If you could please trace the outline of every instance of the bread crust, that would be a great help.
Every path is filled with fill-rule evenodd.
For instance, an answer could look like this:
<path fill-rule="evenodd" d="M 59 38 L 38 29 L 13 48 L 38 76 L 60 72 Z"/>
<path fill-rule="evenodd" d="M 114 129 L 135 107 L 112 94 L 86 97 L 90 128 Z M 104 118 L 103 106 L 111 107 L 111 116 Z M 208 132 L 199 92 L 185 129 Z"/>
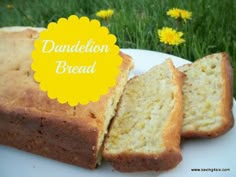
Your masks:
<path fill-rule="evenodd" d="M 117 85 L 111 89 L 107 95 L 102 96 L 98 102 L 91 102 L 87 105 L 79 105 L 72 107 L 66 104 L 61 104 L 54 100 L 49 99 L 46 93 L 39 90 L 38 85 L 33 79 L 31 73 L 27 73 L 31 76 L 21 81 L 22 77 L 20 71 L 11 70 L 11 71 L 6 70 L 5 75 L 0 77 L 0 144 L 12 146 L 24 150 L 69 163 L 92 169 L 96 167 L 97 156 L 99 151 L 98 140 L 104 129 L 104 114 L 107 108 L 108 103 L 114 94 L 121 95 L 123 87 L 120 81 L 127 79 L 129 70 L 133 67 L 131 57 L 121 52 L 123 62 L 120 67 L 121 72 L 117 79 Z M 8 54 L 12 51 L 7 51 L 0 53 L 0 60 L 4 61 L 9 56 L 15 59 L 22 59 L 21 63 L 27 61 L 27 67 L 30 71 L 31 53 L 34 41 L 39 35 L 38 31 L 43 30 L 40 28 L 17 28 L 8 28 L 0 29 L 0 38 L 5 41 L 4 46 L 0 43 L 0 47 L 3 47 L 9 42 L 12 48 L 17 47 L 18 53 Z"/>
<path fill-rule="evenodd" d="M 184 78 L 184 74 L 176 69 L 175 68 L 171 60 L 167 60 L 171 67 L 171 69 L 174 73 L 174 78 L 173 82 L 175 82 L 177 86 L 175 93 L 176 102 L 168 120 L 168 122 L 165 126 L 163 132 L 163 138 L 164 142 L 165 150 L 159 154 L 151 154 L 132 152 L 124 152 L 116 154 L 110 154 L 103 150 L 103 155 L 105 159 L 112 163 L 113 167 L 117 170 L 124 172 L 146 171 L 153 170 L 155 171 L 166 170 L 176 167 L 177 165 L 182 159 L 180 147 L 180 139 L 182 123 L 183 112 L 182 97 L 182 87 Z"/>
<path fill-rule="evenodd" d="M 137 153 L 133 154 L 126 152 L 120 153 L 116 155 L 106 154 L 104 154 L 106 160 L 108 160 L 116 170 L 123 172 L 128 172 L 149 171 L 155 171 L 168 170 L 175 167 L 182 159 L 182 157 L 180 151 L 176 151 L 173 149 L 166 149 L 165 151 L 157 155 L 155 154 L 149 154 Z"/>
<path fill-rule="evenodd" d="M 27 109 L 20 107 L 13 109 L 0 105 L 0 115 L 1 119 L 0 128 L 0 144 L 12 146 L 17 148 L 23 150 L 41 155 L 62 161 L 68 163 L 92 169 L 96 166 L 97 144 L 99 133 L 99 129 L 94 125 L 90 125 L 90 127 L 86 121 L 75 120 L 75 118 L 67 118 L 57 115 L 52 114 L 50 115 L 43 113 L 39 114 L 38 112 Z"/>
<path fill-rule="evenodd" d="M 184 74 L 175 68 L 172 62 L 170 62 L 170 65 L 174 73 L 174 78 L 173 83 L 174 81 L 177 86 L 177 89 L 174 97 L 176 98 L 175 100 L 176 102 L 174 106 L 173 110 L 170 115 L 170 118 L 169 123 L 164 130 L 164 137 L 163 137 L 165 144 L 166 147 L 175 147 L 177 152 L 179 151 L 179 154 L 181 154 L 179 146 L 180 145 L 181 135 L 182 124 L 183 116 L 183 107 L 182 88 L 185 77 L 185 74 Z"/>
<path fill-rule="evenodd" d="M 228 131 L 232 128 L 234 124 L 234 120 L 232 112 L 233 100 L 233 70 L 231 65 L 230 62 L 228 54 L 224 52 L 221 53 L 223 59 L 221 63 L 222 76 L 223 80 L 223 89 L 221 102 L 221 106 L 222 126 L 218 127 L 211 131 L 205 132 L 207 131 L 190 131 L 182 132 L 182 137 L 187 138 L 208 138 L 206 137 L 214 138 L 222 135 Z M 212 55 L 210 55 L 206 57 L 210 57 Z"/>

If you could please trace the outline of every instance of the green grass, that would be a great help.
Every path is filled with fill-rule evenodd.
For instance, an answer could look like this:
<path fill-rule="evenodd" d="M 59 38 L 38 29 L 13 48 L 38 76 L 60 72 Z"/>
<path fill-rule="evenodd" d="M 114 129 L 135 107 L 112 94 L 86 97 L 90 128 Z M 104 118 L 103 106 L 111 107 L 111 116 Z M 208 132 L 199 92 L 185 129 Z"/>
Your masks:
<path fill-rule="evenodd" d="M 26 25 L 29 26 L 42 26 L 46 27 L 49 22 L 56 21 L 61 17 L 67 17 L 72 14 L 80 16 L 84 15 L 92 18 L 96 18 L 95 13 L 101 9 L 111 8 L 115 10 L 114 16 L 106 24 L 112 33 L 116 35 L 118 39 L 118 45 L 122 48 L 134 48 L 151 50 L 164 52 L 168 52 L 174 55 L 193 61 L 208 54 L 224 51 L 228 52 L 231 57 L 231 62 L 234 69 L 234 74 L 236 77 L 236 25 L 235 20 L 236 4 L 234 0 L 225 0 L 221 1 L 217 0 L 150 0 L 76 0 L 15 0 L 16 1 L 0 0 L 0 26 Z M 165 47 L 160 43 L 157 37 L 156 32 L 158 28 L 162 28 L 163 26 L 176 27 L 178 26 L 178 30 L 183 31 L 186 42 L 179 46 L 167 51 Z M 175 20 L 166 15 L 166 11 L 174 7 L 183 8 L 193 12 L 192 20 L 179 26 Z M 234 98 L 236 95 L 236 83 L 234 78 Z M 12 4 L 15 8 L 8 9 L 6 4 Z"/>

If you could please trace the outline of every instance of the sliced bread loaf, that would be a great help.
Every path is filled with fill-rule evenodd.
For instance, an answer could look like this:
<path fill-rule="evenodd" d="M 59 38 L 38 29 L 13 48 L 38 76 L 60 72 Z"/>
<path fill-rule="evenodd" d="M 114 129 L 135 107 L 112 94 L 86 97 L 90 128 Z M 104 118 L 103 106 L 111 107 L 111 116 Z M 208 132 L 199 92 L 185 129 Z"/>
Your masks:
<path fill-rule="evenodd" d="M 227 53 L 218 53 L 210 55 L 198 60 L 190 65 L 185 65 L 178 68 L 178 69 L 186 74 L 186 78 L 184 82 L 183 88 L 184 108 L 184 115 L 182 131 L 182 137 L 215 137 L 220 135 L 224 133 L 228 130 L 233 126 L 232 103 L 232 80 L 233 75 L 232 68 L 229 61 Z"/>
<path fill-rule="evenodd" d="M 117 170 L 129 172 L 136 171 L 159 170 L 166 170 L 174 167 L 181 161 L 180 140 L 182 121 L 182 116 L 183 110 L 181 89 L 182 89 L 183 74 L 176 69 L 175 68 L 171 60 L 166 60 L 166 62 L 154 67 L 144 74 L 133 78 L 127 84 L 119 105 L 119 108 L 110 128 L 110 131 L 105 141 L 103 152 L 103 155 Z"/>
<path fill-rule="evenodd" d="M 65 162 L 92 169 L 96 167 L 100 162 L 102 144 L 110 121 L 113 117 L 118 103 L 127 81 L 129 70 L 133 67 L 133 63 L 131 57 L 121 52 L 122 62 L 116 85 L 112 88 L 96 102 L 91 102 L 86 105 L 79 105 L 72 107 L 67 104 L 61 104 L 54 99 L 49 99 L 46 93 L 41 91 L 38 83 L 33 80 L 33 71 L 30 66 L 32 62 L 31 55 L 34 46 L 34 42 L 42 28 L 20 27 L 7 27 L 5 28 L 0 28 L 0 144 L 3 144 Z"/>

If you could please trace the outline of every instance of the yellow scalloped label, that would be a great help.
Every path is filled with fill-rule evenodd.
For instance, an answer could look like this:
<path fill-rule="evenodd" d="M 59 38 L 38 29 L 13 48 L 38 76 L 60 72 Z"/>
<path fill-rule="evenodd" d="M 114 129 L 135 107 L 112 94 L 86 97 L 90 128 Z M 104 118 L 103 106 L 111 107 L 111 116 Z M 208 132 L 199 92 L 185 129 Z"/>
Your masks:
<path fill-rule="evenodd" d="M 52 99 L 56 99 L 61 103 L 67 103 L 71 106 L 75 106 L 78 104 L 87 104 L 92 101 L 95 102 L 99 100 L 101 96 L 107 94 L 110 88 L 115 86 L 118 75 L 120 72 L 119 67 L 123 59 L 119 55 L 119 48 L 116 44 L 116 37 L 112 34 L 110 34 L 108 29 L 100 24 L 99 20 L 91 20 L 86 17 L 77 18 L 74 14 L 67 19 L 65 18 L 60 18 L 57 23 L 52 22 L 48 25 L 47 29 L 41 32 L 39 38 L 34 43 L 35 48 L 32 54 L 33 61 L 31 67 L 35 71 L 34 76 L 35 81 L 39 82 L 41 90 L 47 92 L 48 97 Z"/>

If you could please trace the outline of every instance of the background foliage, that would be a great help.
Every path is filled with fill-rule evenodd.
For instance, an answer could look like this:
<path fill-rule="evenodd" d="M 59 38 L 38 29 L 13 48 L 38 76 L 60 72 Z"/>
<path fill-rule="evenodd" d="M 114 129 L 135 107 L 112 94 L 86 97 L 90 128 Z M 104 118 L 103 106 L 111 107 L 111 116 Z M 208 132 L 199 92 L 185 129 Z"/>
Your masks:
<path fill-rule="evenodd" d="M 172 0 L 13 0 L 0 0 L 0 26 L 14 26 L 18 25 L 31 26 L 41 26 L 46 27 L 49 22 L 56 21 L 61 17 L 67 17 L 72 14 L 80 16 L 84 15 L 93 18 L 97 18 L 95 14 L 101 9 L 113 8 L 116 11 L 109 21 L 103 22 L 103 24 L 109 27 L 111 33 L 115 34 L 118 39 L 118 45 L 122 48 L 132 48 L 152 50 L 163 52 L 167 52 L 180 57 L 193 61 L 208 54 L 224 51 L 228 52 L 231 57 L 231 62 L 233 66 L 235 78 L 236 78 L 236 14 L 236 2 L 233 0 Z M 164 26 L 172 27 L 184 32 L 185 43 L 179 46 L 167 51 L 165 47 L 160 43 L 157 37 L 157 29 L 161 28 Z M 167 10 L 175 7 L 182 8 L 193 12 L 192 20 L 179 26 L 176 20 L 171 18 L 166 15 Z M 234 90 L 236 90 L 236 79 L 234 80 Z"/>

